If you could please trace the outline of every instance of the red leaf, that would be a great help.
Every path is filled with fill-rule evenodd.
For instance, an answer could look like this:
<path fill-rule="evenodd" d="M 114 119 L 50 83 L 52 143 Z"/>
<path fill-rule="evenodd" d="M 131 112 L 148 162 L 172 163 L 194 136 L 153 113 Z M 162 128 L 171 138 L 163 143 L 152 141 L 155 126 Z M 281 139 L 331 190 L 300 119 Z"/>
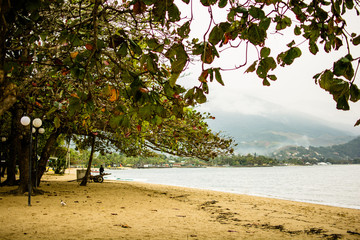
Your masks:
<path fill-rule="evenodd" d="M 93 51 L 93 47 L 92 44 L 87 43 L 85 46 L 87 50 L 91 51 L 92 49 Z"/>
<path fill-rule="evenodd" d="M 144 88 L 139 88 L 139 90 L 143 93 L 148 93 L 150 91 L 148 89 Z"/>
<path fill-rule="evenodd" d="M 139 0 L 139 1 L 136 2 L 133 7 L 133 12 L 136 14 L 140 14 L 144 12 L 145 12 L 146 8 L 146 7 L 145 3 Z"/>

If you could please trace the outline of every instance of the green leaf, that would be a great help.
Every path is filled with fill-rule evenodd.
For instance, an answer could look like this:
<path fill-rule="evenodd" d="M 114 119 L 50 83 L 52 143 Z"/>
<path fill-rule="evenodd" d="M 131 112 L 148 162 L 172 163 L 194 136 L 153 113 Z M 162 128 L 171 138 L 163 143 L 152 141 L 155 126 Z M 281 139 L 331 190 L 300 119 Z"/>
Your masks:
<path fill-rule="evenodd" d="M 177 59 L 171 63 L 171 66 L 172 72 L 177 73 L 183 72 L 182 71 L 185 66 L 187 62 L 187 58 L 180 58 L 178 59 Z"/>
<path fill-rule="evenodd" d="M 338 99 L 336 108 L 341 110 L 345 110 L 346 111 L 350 109 L 348 102 L 348 101 L 345 95 L 343 95 Z"/>
<path fill-rule="evenodd" d="M 186 99 L 190 99 L 191 101 L 194 97 L 194 93 L 195 89 L 193 88 L 192 88 L 188 90 L 184 97 Z"/>
<path fill-rule="evenodd" d="M 270 82 L 265 78 L 263 80 L 263 85 L 266 86 L 270 86 Z"/>
<path fill-rule="evenodd" d="M 331 7 L 333 7 L 332 9 L 335 15 L 339 15 L 341 14 L 340 5 L 342 2 L 342 0 L 336 0 L 334 5 Z"/>
<path fill-rule="evenodd" d="M 196 87 L 196 91 L 195 95 L 196 101 L 200 104 L 205 103 L 207 99 L 206 98 L 206 97 L 201 89 L 197 88 Z"/>
<path fill-rule="evenodd" d="M 345 4 L 348 9 L 353 9 L 354 5 L 354 4 L 353 0 L 345 0 Z"/>
<path fill-rule="evenodd" d="M 81 40 L 77 34 L 71 34 L 69 38 L 69 40 L 74 47 L 78 46 L 83 45 L 83 44 Z"/>
<path fill-rule="evenodd" d="M 274 20 L 275 20 L 276 23 L 277 21 L 276 30 L 282 30 L 286 28 L 287 27 L 291 26 L 292 22 L 290 18 L 286 16 L 285 16 L 282 18 L 278 16 L 276 16 Z"/>
<path fill-rule="evenodd" d="M 312 54 L 316 55 L 319 50 L 317 44 L 315 42 L 311 41 L 310 40 L 309 46 L 309 50 Z"/>
<path fill-rule="evenodd" d="M 150 56 L 148 56 L 146 60 L 147 66 L 146 66 L 149 71 L 153 73 L 155 73 L 157 70 L 157 66 L 155 62 L 154 63 L 154 58 Z"/>
<path fill-rule="evenodd" d="M 294 34 L 298 36 L 299 35 L 301 35 L 301 28 L 298 26 L 297 25 L 294 29 Z"/>
<path fill-rule="evenodd" d="M 332 46 L 330 41 L 327 41 L 324 46 L 324 49 L 326 53 L 329 53 L 331 50 Z"/>
<path fill-rule="evenodd" d="M 178 73 L 175 72 L 171 74 L 169 81 L 170 86 L 173 87 L 175 86 L 176 82 L 180 75 L 180 72 Z"/>
<path fill-rule="evenodd" d="M 265 14 L 263 10 L 252 5 L 251 6 L 249 10 L 249 14 L 254 18 L 257 19 L 261 19 L 265 18 Z"/>
<path fill-rule="evenodd" d="M 360 44 L 360 35 L 358 35 L 358 36 L 353 39 L 352 38 L 352 43 L 356 46 Z"/>
<path fill-rule="evenodd" d="M 188 36 L 190 32 L 190 21 L 188 21 L 182 25 L 178 30 L 178 34 L 182 37 L 184 38 Z"/>
<path fill-rule="evenodd" d="M 321 22 L 323 22 L 327 19 L 328 15 L 328 13 L 324 10 L 321 8 L 317 7 L 316 10 L 315 16 L 317 16 L 319 18 Z"/>
<path fill-rule="evenodd" d="M 213 44 L 213 45 L 217 45 L 221 40 L 223 37 L 224 33 L 222 29 L 218 26 L 216 24 L 216 27 L 215 25 L 209 35 L 209 42 Z"/>
<path fill-rule="evenodd" d="M 216 68 L 214 69 L 215 73 L 215 78 L 217 81 L 218 82 L 222 85 L 224 86 L 224 82 L 223 81 L 220 73 L 220 69 L 218 68 Z"/>
<path fill-rule="evenodd" d="M 228 14 L 227 16 L 227 20 L 230 22 L 233 22 L 235 18 L 236 12 L 234 8 L 231 8 L 231 9 Z"/>
<path fill-rule="evenodd" d="M 191 0 L 181 0 L 185 3 L 188 4 L 190 1 Z"/>
<path fill-rule="evenodd" d="M 356 123 L 355 122 L 354 127 L 360 125 L 360 119 L 358 119 Z"/>
<path fill-rule="evenodd" d="M 254 61 L 254 63 L 250 66 L 249 67 L 245 72 L 245 73 L 254 72 L 256 70 L 256 66 L 258 61 L 256 61 L 258 60 Z"/>
<path fill-rule="evenodd" d="M 267 76 L 270 80 L 275 81 L 277 80 L 277 77 L 274 75 L 269 75 Z"/>
<path fill-rule="evenodd" d="M 69 107 L 68 105 L 69 114 L 70 116 L 74 116 L 76 113 L 80 111 L 82 106 L 81 105 L 80 99 L 76 97 L 71 97 L 69 100 Z"/>
<path fill-rule="evenodd" d="M 264 47 L 263 47 L 260 52 L 260 56 L 263 58 L 268 57 L 269 56 L 271 51 L 270 48 Z"/>
<path fill-rule="evenodd" d="M 60 125 L 60 120 L 58 116 L 57 115 L 54 119 L 54 124 L 55 128 L 59 128 L 61 124 Z"/>
<path fill-rule="evenodd" d="M 252 44 L 256 45 L 260 45 L 264 43 L 266 36 L 266 30 L 263 29 L 258 26 L 258 25 L 253 23 L 253 24 L 250 25 L 247 31 L 247 38 Z"/>
<path fill-rule="evenodd" d="M 231 26 L 231 24 L 227 22 L 221 22 L 219 25 L 219 27 L 224 33 L 228 31 L 228 30 Z"/>
<path fill-rule="evenodd" d="M 267 77 L 267 73 L 271 70 L 274 70 L 276 68 L 276 64 L 275 60 L 271 57 L 267 57 L 260 60 L 259 65 L 256 72 L 259 77 L 263 79 L 265 79 Z"/>
<path fill-rule="evenodd" d="M 202 88 L 205 93 L 208 94 L 209 94 L 209 88 L 207 83 L 205 82 L 202 83 Z"/>
<path fill-rule="evenodd" d="M 295 43 L 294 39 L 293 41 L 286 45 L 289 47 L 290 49 Z"/>
<path fill-rule="evenodd" d="M 227 0 L 220 0 L 218 4 L 219 9 L 220 8 L 224 8 L 227 4 Z"/>
<path fill-rule="evenodd" d="M 326 70 L 321 76 L 319 83 L 320 87 L 327 91 L 330 91 L 332 83 L 333 78 L 333 74 L 330 70 Z"/>
<path fill-rule="evenodd" d="M 358 87 L 356 86 L 358 85 L 352 84 L 351 83 L 350 90 L 350 100 L 353 102 L 358 102 L 356 101 L 360 100 L 360 91 Z"/>
<path fill-rule="evenodd" d="M 269 18 L 264 18 L 260 21 L 259 26 L 260 28 L 266 31 L 269 27 L 271 22 L 271 19 Z"/>
<path fill-rule="evenodd" d="M 169 8 L 168 7 L 168 11 L 169 21 L 171 22 L 175 22 L 180 20 L 180 12 L 178 8 L 175 4 L 171 4 Z"/>
<path fill-rule="evenodd" d="M 202 54 L 201 59 L 204 63 L 211 64 L 213 62 L 216 55 L 218 56 L 218 54 L 215 48 L 216 47 L 213 47 L 211 43 L 207 43 L 205 48 Z"/>
<path fill-rule="evenodd" d="M 321 73 L 319 73 L 313 76 L 314 81 L 315 79 L 315 84 L 317 84 L 318 83 L 318 79 L 321 75 Z"/>
<path fill-rule="evenodd" d="M 203 6 L 209 6 L 213 5 L 218 1 L 216 0 L 200 0 L 200 2 L 201 2 Z"/>
<path fill-rule="evenodd" d="M 147 120 L 151 119 L 152 115 L 153 117 L 154 109 L 155 111 L 154 105 L 148 104 L 144 106 L 139 109 L 139 113 L 141 117 L 147 119 Z"/>
<path fill-rule="evenodd" d="M 128 52 L 127 53 L 128 49 L 128 45 L 127 42 L 122 42 L 124 43 L 121 43 L 119 48 L 117 52 L 117 55 L 121 56 L 119 57 L 124 57 L 126 56 Z"/>
<path fill-rule="evenodd" d="M 136 54 L 140 55 L 142 54 L 142 50 L 140 46 L 134 41 L 130 39 L 129 38 L 130 45 L 130 49 Z"/>
<path fill-rule="evenodd" d="M 111 128 L 116 129 L 117 129 L 120 123 L 121 117 L 122 116 L 112 116 L 109 121 L 109 124 Z"/>
<path fill-rule="evenodd" d="M 291 48 L 287 51 L 279 54 L 277 58 L 278 63 L 282 66 L 289 65 L 290 65 L 294 62 L 295 58 L 297 58 L 301 56 L 301 51 L 298 47 L 294 47 L 292 48 Z"/>
<path fill-rule="evenodd" d="M 333 68 L 334 69 L 333 71 L 336 76 L 344 76 L 346 79 L 351 80 L 354 75 L 354 70 L 352 65 L 351 62 L 353 60 L 351 55 L 348 55 L 335 62 Z"/>
<path fill-rule="evenodd" d="M 163 45 L 159 44 L 157 40 L 153 38 L 149 38 L 151 39 L 147 39 L 146 42 L 149 48 L 152 50 L 159 52 L 161 52 L 163 48 Z"/>

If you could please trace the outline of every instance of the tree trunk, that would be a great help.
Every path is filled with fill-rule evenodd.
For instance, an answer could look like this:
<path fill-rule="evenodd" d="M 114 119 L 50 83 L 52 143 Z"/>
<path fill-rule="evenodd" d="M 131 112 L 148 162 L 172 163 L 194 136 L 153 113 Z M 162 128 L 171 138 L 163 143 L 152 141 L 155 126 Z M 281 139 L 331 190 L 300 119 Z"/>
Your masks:
<path fill-rule="evenodd" d="M 54 130 L 53 132 L 47 140 L 46 144 L 42 151 L 40 159 L 38 164 L 37 175 L 37 182 L 38 186 L 40 185 L 40 181 L 43 175 L 46 170 L 47 165 L 49 157 L 50 157 L 52 152 L 51 150 L 54 144 L 56 143 L 57 139 L 61 133 L 61 129 L 59 128 Z"/>
<path fill-rule="evenodd" d="M 11 134 L 9 140 L 9 153 L 7 165 L 7 177 L 6 184 L 11 186 L 16 184 L 16 166 L 19 160 L 19 155 L 21 151 L 21 143 L 20 138 L 21 134 L 20 127 L 20 120 L 22 116 L 22 110 L 16 105 L 11 109 L 12 117 L 11 130 Z"/>
<path fill-rule="evenodd" d="M 92 136 L 91 149 L 90 158 L 89 156 L 89 161 L 86 173 L 80 185 L 81 186 L 86 186 L 87 184 L 88 179 L 90 175 L 90 173 L 93 157 L 95 146 L 95 144 L 96 136 Z"/>
<path fill-rule="evenodd" d="M 28 191 L 29 181 L 29 149 L 30 140 L 29 135 L 25 135 L 21 141 L 21 146 L 20 144 L 21 149 L 19 157 L 19 164 L 20 178 L 20 182 L 18 190 L 18 194 L 22 194 Z"/>
<path fill-rule="evenodd" d="M 4 0 L 0 0 L 0 116 L 14 105 L 16 101 L 16 94 L 17 86 L 7 81 L 6 77 L 6 73 L 4 70 L 4 66 L 6 51 L 5 44 L 8 28 L 7 29 L 6 15 L 9 9 L 11 1 Z"/>

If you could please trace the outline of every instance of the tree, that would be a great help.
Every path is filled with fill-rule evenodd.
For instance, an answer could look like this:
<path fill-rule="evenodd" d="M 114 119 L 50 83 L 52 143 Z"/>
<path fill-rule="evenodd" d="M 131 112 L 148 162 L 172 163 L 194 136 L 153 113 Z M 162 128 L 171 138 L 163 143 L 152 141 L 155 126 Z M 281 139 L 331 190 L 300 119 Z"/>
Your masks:
<path fill-rule="evenodd" d="M 0 87 L 3 91 L 0 97 L 0 117 L 16 102 L 28 114 L 46 117 L 48 122 L 53 124 L 53 140 L 61 134 L 95 136 L 106 144 L 111 143 L 130 155 L 149 152 L 149 148 L 185 155 L 212 156 L 230 151 L 230 142 L 213 133 L 209 133 L 207 127 L 202 124 L 204 117 L 196 117 L 196 122 L 190 120 L 189 107 L 204 103 L 209 92 L 208 82 L 214 81 L 224 84 L 221 74 L 225 69 L 214 65 L 214 59 L 220 56 L 220 50 L 238 48 L 244 44 L 247 51 L 251 46 L 259 53 L 253 64 L 247 64 L 250 57 L 245 51 L 244 60 L 237 68 L 246 67 L 246 72 L 255 72 L 266 86 L 277 77 L 271 72 L 279 66 L 291 65 L 302 54 L 298 44 L 308 43 L 310 53 L 317 54 L 319 46 L 323 46 L 326 52 L 340 49 L 345 41 L 349 53 L 334 63 L 334 67 L 324 71 L 315 76 L 317 83 L 333 95 L 339 109 L 348 110 L 348 101 L 359 101 L 359 91 L 354 82 L 356 73 L 353 64 L 360 59 L 351 55 L 351 47 L 359 44 L 359 34 L 348 34 L 345 20 L 347 11 L 357 11 L 358 1 L 314 1 L 307 3 L 300 1 L 283 2 L 278 0 L 252 1 L 200 0 L 201 4 L 208 9 L 210 18 L 208 29 L 202 39 L 189 39 L 194 15 L 192 10 L 189 18 L 182 18 L 177 2 L 170 0 L 141 0 L 117 2 L 96 0 L 90 1 L 46 1 L 33 0 L 16 2 L 2 1 L 0 38 Z M 202 61 L 202 72 L 199 78 L 199 85 L 186 90 L 176 82 L 179 76 L 192 61 Z M 290 28 L 294 28 L 294 40 L 287 44 L 286 49 L 275 57 L 271 55 L 271 47 L 265 44 L 271 32 L 279 34 Z M 216 6 L 221 11 L 227 11 L 227 18 L 218 23 L 212 11 Z M 188 7 L 192 9 L 193 1 L 183 0 Z M 46 162 L 46 153 L 41 161 L 42 170 Z M 176 132 L 176 128 L 181 128 L 181 133 Z M 210 146 L 216 146 L 216 151 Z"/>
<path fill-rule="evenodd" d="M 73 134 L 90 136 L 99 135 L 100 139 L 108 140 L 123 152 L 132 155 L 149 152 L 149 148 L 165 148 L 169 141 L 158 143 L 153 139 L 151 145 L 145 146 L 154 133 L 152 129 L 156 128 L 170 117 L 178 123 L 185 122 L 184 109 L 190 105 L 183 100 L 184 89 L 178 85 L 172 84 L 166 79 L 169 75 L 165 65 L 156 57 L 156 53 L 161 54 L 163 47 L 153 39 L 143 39 L 143 35 L 152 36 L 161 33 L 170 35 L 166 30 L 159 30 L 158 24 L 150 26 L 149 22 L 137 21 L 140 17 L 133 23 L 125 20 L 132 17 L 132 12 L 115 9 L 110 5 L 102 5 L 98 0 L 95 4 L 83 5 L 79 2 L 65 2 L 61 8 L 75 8 L 79 10 L 72 14 L 59 10 L 59 5 L 46 5 L 36 8 L 37 19 L 42 19 L 45 23 L 32 31 L 38 33 L 22 50 L 33 57 L 24 64 L 16 59 L 16 45 L 10 47 L 6 67 L 9 71 L 8 78 L 22 85 L 22 91 L 17 97 L 23 109 L 29 114 L 46 117 L 46 121 L 54 123 L 51 134 L 41 156 L 37 178 L 40 179 L 45 169 L 51 146 L 60 134 Z M 231 141 L 222 142 L 220 137 L 215 138 L 207 148 L 200 151 L 185 151 L 187 133 L 182 134 L 182 139 L 171 142 L 172 154 L 191 154 L 203 157 L 199 154 L 216 154 L 217 146 L 224 150 L 230 147 Z M 191 124 L 203 124 L 200 116 L 193 119 Z M 123 22 L 121 28 L 104 17 Z M 202 133 L 209 135 L 211 140 L 212 133 L 204 125 Z M 180 53 L 187 54 L 178 45 L 174 58 Z M 26 162 L 21 164 L 21 172 L 26 172 Z M 158 133 L 160 140 L 168 136 Z M 26 182 L 27 178 L 25 174 L 20 182 Z M 105 24 L 109 33 L 103 31 Z M 93 16 L 89 18 L 82 19 L 83 16 Z M 194 128 L 188 124 L 187 129 Z M 174 123 L 171 128 L 177 128 Z M 54 22 L 48 24 L 49 19 Z M 102 13 L 96 13 L 101 9 Z"/>

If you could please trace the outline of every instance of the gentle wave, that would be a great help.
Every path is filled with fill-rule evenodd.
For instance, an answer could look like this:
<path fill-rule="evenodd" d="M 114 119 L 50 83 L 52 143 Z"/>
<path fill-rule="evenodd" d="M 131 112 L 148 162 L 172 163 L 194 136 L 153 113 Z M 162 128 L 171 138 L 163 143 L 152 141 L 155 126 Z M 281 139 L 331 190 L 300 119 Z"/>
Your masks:
<path fill-rule="evenodd" d="M 233 193 L 267 197 L 334 206 L 358 209 L 360 209 L 360 165 L 330 165 L 326 166 L 297 166 L 275 167 L 233 168 L 161 168 L 118 170 L 105 170 L 112 175 L 105 176 L 105 179 L 124 181 L 135 181 L 186 187 L 213 190 Z"/>

